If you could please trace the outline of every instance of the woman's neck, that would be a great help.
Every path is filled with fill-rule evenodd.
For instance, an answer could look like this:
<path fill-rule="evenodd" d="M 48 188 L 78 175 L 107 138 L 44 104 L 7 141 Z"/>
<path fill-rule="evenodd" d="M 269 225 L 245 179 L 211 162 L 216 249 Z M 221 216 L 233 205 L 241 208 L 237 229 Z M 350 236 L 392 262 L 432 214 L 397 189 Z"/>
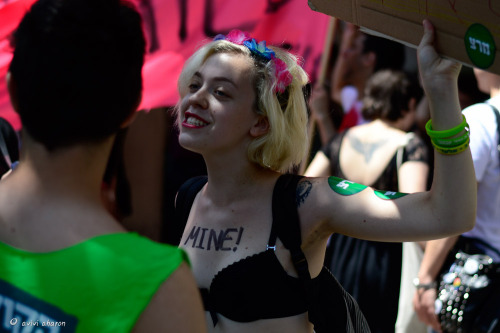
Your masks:
<path fill-rule="evenodd" d="M 397 121 L 391 121 L 384 119 L 375 119 L 377 120 L 373 120 L 371 123 L 374 128 L 378 128 L 379 130 L 392 129 L 400 129 L 399 122 Z"/>
<path fill-rule="evenodd" d="M 244 160 L 225 163 L 218 162 L 216 163 L 210 163 L 210 161 L 206 161 L 208 176 L 208 183 L 206 194 L 214 200 L 221 203 L 228 202 L 248 197 L 252 195 L 258 195 L 257 191 L 265 182 L 273 183 L 279 175 L 277 172 L 264 168 L 257 164 L 249 161 L 245 158 Z"/>

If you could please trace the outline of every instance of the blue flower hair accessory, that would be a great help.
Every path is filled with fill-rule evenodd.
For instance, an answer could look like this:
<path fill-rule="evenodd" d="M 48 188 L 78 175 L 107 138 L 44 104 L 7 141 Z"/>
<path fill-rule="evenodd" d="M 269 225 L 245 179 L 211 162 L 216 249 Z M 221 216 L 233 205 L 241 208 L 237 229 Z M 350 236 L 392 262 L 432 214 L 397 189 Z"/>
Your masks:
<path fill-rule="evenodd" d="M 263 58 L 269 60 L 275 58 L 275 52 L 270 49 L 266 47 L 266 41 L 262 41 L 258 43 L 255 39 L 250 40 L 252 41 L 245 41 L 243 44 L 255 55 Z"/>
<path fill-rule="evenodd" d="M 250 37 L 248 33 L 236 29 L 229 32 L 227 36 L 220 34 L 215 37 L 213 41 L 222 40 L 226 40 L 235 44 L 245 46 L 256 56 L 267 61 L 271 61 L 273 65 L 273 75 L 275 82 L 274 93 L 278 92 L 283 93 L 288 85 L 291 83 L 293 78 L 287 67 L 285 62 L 278 58 L 276 56 L 275 52 L 266 46 L 266 41 L 257 42 L 255 39 Z"/>

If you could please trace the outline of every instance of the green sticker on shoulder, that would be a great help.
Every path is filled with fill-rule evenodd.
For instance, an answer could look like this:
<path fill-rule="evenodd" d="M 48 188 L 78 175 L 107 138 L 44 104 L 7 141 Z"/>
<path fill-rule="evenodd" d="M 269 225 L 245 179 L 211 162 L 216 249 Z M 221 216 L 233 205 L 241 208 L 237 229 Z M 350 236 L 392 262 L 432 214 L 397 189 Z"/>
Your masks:
<path fill-rule="evenodd" d="M 384 199 L 396 199 L 407 195 L 407 193 L 394 192 L 390 191 L 375 190 L 374 192 L 377 197 Z"/>
<path fill-rule="evenodd" d="M 336 177 L 332 176 L 328 178 L 328 183 L 332 190 L 339 194 L 344 195 L 352 195 L 360 192 L 366 188 L 367 188 L 367 186 L 355 183 L 351 181 L 346 180 Z"/>
<path fill-rule="evenodd" d="M 493 36 L 487 28 L 481 24 L 475 23 L 469 27 L 465 35 L 465 40 L 464 40 L 467 53 L 472 63 L 476 66 L 482 69 L 489 68 L 494 63 L 496 51 L 496 48 Z"/>

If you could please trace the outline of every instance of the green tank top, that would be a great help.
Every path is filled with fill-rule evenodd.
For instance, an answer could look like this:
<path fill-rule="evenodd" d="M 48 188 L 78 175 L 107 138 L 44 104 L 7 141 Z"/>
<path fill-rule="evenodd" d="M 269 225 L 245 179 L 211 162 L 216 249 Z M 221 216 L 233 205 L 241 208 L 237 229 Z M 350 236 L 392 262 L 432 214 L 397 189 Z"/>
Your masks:
<path fill-rule="evenodd" d="M 117 233 L 98 236 L 64 249 L 45 253 L 34 253 L 17 249 L 0 242 L 0 331 L 21 331 L 26 326 L 34 326 L 32 332 L 69 332 L 129 332 L 159 287 L 184 261 L 189 263 L 185 252 L 175 247 L 158 243 L 134 233 Z"/>

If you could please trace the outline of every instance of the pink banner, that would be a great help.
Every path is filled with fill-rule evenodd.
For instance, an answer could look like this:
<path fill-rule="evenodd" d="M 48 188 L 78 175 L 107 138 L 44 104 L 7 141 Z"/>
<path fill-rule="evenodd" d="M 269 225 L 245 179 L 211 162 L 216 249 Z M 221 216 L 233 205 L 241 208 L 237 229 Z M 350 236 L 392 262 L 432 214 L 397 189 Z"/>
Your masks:
<path fill-rule="evenodd" d="M 15 29 L 23 16 L 35 0 L 7 0 L 0 3 L 0 87 L 0 116 L 6 119 L 15 129 L 19 129 L 21 126 L 21 122 L 16 112 L 14 112 L 10 103 L 10 99 L 7 91 L 6 76 L 12 56 L 12 50 L 10 46 L 9 39 L 10 35 Z"/>
<path fill-rule="evenodd" d="M 143 99 L 139 109 L 148 109 L 164 106 L 174 106 L 178 99 L 176 82 L 184 62 L 199 45 L 220 33 L 224 34 L 235 28 L 246 31 L 259 40 L 266 40 L 268 44 L 284 46 L 304 59 L 304 67 L 314 82 L 320 60 L 328 25 L 328 16 L 312 11 L 308 6 L 306 0 L 255 0 L 249 1 L 229 0 L 131 0 L 136 4 L 144 19 L 144 27 L 148 45 L 148 53 L 143 71 L 144 87 Z M 23 11 L 34 0 L 8 0 L 4 6 L 0 5 L 0 69 L 0 116 L 9 120 L 17 130 L 21 125 L 17 116 L 11 109 L 6 90 L 5 76 L 11 56 L 6 39 L 22 17 Z"/>

